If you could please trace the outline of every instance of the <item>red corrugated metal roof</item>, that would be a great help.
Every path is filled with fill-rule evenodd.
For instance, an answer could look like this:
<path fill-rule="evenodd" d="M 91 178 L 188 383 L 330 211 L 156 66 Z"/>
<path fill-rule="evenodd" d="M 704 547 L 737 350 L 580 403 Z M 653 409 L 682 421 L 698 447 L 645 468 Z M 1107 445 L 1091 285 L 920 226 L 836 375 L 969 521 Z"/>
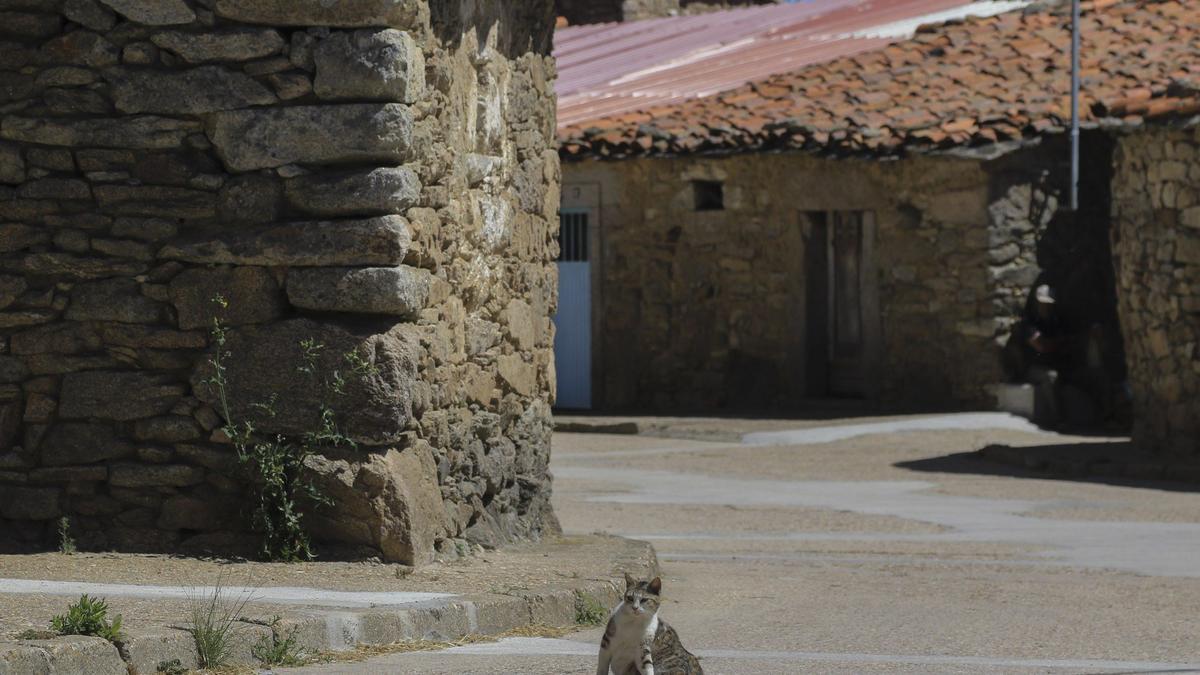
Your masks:
<path fill-rule="evenodd" d="M 885 47 L 764 78 L 726 92 L 559 128 L 563 158 L 678 155 L 687 153 L 804 150 L 845 155 L 891 155 L 1022 140 L 1063 130 L 1070 118 L 1070 13 L 1043 8 L 928 27 L 912 38 Z M 1081 117 L 1085 125 L 1109 124 L 1138 125 L 1148 118 L 1189 118 L 1200 114 L 1200 4 L 1195 0 L 1094 0 L 1082 4 Z"/>
<path fill-rule="evenodd" d="M 739 9 L 695 16 L 673 17 L 618 24 L 602 24 L 558 29 L 555 52 L 558 63 L 559 127 L 563 127 L 722 92 L 759 79 L 881 47 L 899 36 L 874 37 L 871 32 L 950 11 L 966 11 L 972 0 L 811 0 L 799 3 Z M 973 3 L 981 10 L 990 3 Z"/>

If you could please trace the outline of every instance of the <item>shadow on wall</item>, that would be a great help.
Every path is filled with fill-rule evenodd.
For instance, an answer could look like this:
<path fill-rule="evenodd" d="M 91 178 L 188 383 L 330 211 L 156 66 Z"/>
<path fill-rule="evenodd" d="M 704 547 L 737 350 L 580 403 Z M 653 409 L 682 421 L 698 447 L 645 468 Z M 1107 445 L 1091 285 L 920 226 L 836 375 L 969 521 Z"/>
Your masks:
<path fill-rule="evenodd" d="M 1006 375 L 1013 383 L 1026 380 L 1027 346 L 1028 322 L 1037 312 L 1036 288 L 1048 284 L 1056 296 L 1055 311 L 1068 339 L 1058 386 L 1067 402 L 1060 421 L 1075 425 L 1115 424 L 1127 429 L 1130 423 L 1124 384 L 1127 378 L 1124 349 L 1117 310 L 1113 258 L 1110 241 L 1113 141 L 1106 133 L 1093 131 L 1085 133 L 1081 145 L 1080 205 L 1077 212 L 1068 211 L 1065 190 L 1048 187 L 1062 195 L 1058 204 L 1040 204 L 1040 208 L 1057 208 L 1047 221 L 1045 212 L 1031 214 L 1031 223 L 1047 223 L 1036 231 L 1036 260 L 1041 272 L 1026 291 L 1021 321 L 1009 337 L 1002 356 Z M 1049 157 L 1069 157 L 1062 139 L 1045 147 Z"/>
<path fill-rule="evenodd" d="M 730 410 L 767 410 L 778 405 L 794 388 L 784 379 L 782 370 L 777 362 L 738 350 L 732 350 L 729 355 L 729 361 L 726 373 L 725 393 L 726 399 L 722 401 L 722 408 Z"/>

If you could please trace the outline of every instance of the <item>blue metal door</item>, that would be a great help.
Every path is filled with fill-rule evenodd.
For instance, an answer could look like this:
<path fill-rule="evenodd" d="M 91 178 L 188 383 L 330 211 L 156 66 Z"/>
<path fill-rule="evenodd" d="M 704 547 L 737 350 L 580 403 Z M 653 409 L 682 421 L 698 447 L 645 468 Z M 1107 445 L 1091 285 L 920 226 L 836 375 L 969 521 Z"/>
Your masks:
<path fill-rule="evenodd" d="M 557 382 L 557 407 L 568 409 L 590 409 L 592 404 L 591 368 L 591 286 L 589 254 L 589 211 L 582 209 L 562 209 L 560 217 L 560 255 L 558 263 L 559 285 L 558 311 L 556 317 L 555 351 Z"/>

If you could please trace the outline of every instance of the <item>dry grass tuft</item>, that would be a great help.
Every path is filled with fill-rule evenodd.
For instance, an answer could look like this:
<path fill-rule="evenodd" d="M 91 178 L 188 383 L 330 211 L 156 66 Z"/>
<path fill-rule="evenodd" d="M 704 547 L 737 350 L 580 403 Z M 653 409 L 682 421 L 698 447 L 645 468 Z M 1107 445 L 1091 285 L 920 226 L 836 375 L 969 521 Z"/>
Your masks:
<path fill-rule="evenodd" d="M 262 668 L 248 665 L 232 665 L 230 666 L 224 666 L 208 669 L 201 669 L 197 671 L 191 671 L 198 675 L 257 675 L 262 672 Z"/>
<path fill-rule="evenodd" d="M 224 667 L 232 654 L 238 630 L 237 624 L 245 607 L 253 598 L 248 592 L 238 598 L 231 597 L 220 581 L 210 591 L 189 596 L 188 602 L 189 606 L 190 621 L 185 630 L 192 636 L 200 665 L 204 668 L 217 669 Z"/>

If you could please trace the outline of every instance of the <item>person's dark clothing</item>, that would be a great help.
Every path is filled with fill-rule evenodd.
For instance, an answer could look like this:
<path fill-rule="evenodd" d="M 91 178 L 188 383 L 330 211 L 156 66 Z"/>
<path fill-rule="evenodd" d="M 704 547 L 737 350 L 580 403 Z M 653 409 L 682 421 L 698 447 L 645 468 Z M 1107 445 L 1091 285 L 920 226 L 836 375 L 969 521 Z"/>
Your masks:
<path fill-rule="evenodd" d="M 1043 316 L 1035 312 L 1032 316 L 1027 316 L 1023 324 L 1024 339 L 1023 343 L 1027 350 L 1029 359 L 1029 365 L 1037 365 L 1058 370 L 1064 369 L 1070 362 L 1070 351 L 1069 336 L 1057 314 Z"/>

